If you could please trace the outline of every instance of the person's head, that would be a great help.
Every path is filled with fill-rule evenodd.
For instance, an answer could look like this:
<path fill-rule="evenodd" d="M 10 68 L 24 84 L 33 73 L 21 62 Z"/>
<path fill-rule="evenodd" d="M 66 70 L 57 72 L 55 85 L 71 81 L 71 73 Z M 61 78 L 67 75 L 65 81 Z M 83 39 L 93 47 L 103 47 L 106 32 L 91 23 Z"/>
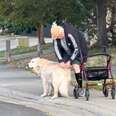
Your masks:
<path fill-rule="evenodd" d="M 55 23 L 54 22 L 51 28 L 51 37 L 54 39 L 63 39 L 64 37 L 64 31 L 63 27 L 58 25 Z"/>

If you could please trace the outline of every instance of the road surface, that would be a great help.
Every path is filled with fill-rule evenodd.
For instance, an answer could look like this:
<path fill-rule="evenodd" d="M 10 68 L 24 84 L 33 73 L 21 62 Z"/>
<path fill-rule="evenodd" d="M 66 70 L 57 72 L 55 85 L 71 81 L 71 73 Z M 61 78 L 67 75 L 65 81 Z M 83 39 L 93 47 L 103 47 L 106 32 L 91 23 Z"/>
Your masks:
<path fill-rule="evenodd" d="M 70 116 L 112 116 L 116 116 L 116 100 L 112 100 L 111 98 L 110 91 L 108 98 L 105 98 L 102 93 L 101 91 L 97 91 L 93 89 L 90 89 L 90 100 L 88 101 L 85 100 L 85 97 L 82 97 L 78 99 L 74 99 L 74 97 L 72 96 L 68 98 L 64 98 L 62 97 L 52 100 L 48 97 L 43 98 L 41 97 L 40 96 L 42 92 L 42 85 L 41 81 L 38 77 L 31 73 L 31 72 L 13 68 L 12 66 L 8 65 L 0 65 L 0 101 L 17 104 L 32 108 L 41 111 L 46 112 L 52 114 L 52 116 L 65 116 L 63 115 Z M 70 88 L 70 92 L 72 93 L 73 89 L 74 88 Z"/>
<path fill-rule="evenodd" d="M 45 113 L 41 112 L 41 111 L 26 107 L 22 105 L 17 105 L 9 103 L 1 102 L 0 103 L 0 116 L 47 116 Z"/>

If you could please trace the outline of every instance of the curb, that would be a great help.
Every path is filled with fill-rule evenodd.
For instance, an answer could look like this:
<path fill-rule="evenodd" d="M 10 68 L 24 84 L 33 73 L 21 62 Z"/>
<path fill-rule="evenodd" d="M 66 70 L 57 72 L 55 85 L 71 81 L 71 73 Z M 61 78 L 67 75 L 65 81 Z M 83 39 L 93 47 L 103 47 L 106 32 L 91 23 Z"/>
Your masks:
<path fill-rule="evenodd" d="M 0 101 L 1 101 L 5 102 L 19 105 L 23 105 L 27 107 L 29 107 L 34 109 L 39 110 L 48 114 L 48 116 L 65 116 L 63 115 L 72 116 L 77 116 L 77 113 L 80 116 L 85 116 L 85 115 L 89 116 L 93 116 L 97 115 L 102 116 L 100 115 L 109 116 L 114 116 L 116 115 L 115 106 L 114 108 L 116 100 L 113 104 L 112 99 L 105 98 L 101 98 L 101 96 L 99 96 L 98 101 L 95 100 L 97 99 L 94 99 L 88 102 L 80 98 L 79 100 L 76 100 L 71 97 L 72 98 L 64 98 L 62 97 L 57 99 L 51 100 L 50 97 L 41 98 L 41 97 L 32 94 L 26 93 L 24 93 L 20 91 L 17 91 L 7 88 L 0 87 Z M 107 103 L 113 105 L 113 108 L 107 107 Z M 105 105 L 101 103 L 106 103 L 106 104 Z M 96 103 L 97 101 L 99 103 Z"/>
<path fill-rule="evenodd" d="M 25 93 L 20 91 L 13 90 L 8 88 L 0 87 L 0 101 L 8 103 L 10 103 L 18 105 L 23 105 L 27 107 L 33 108 L 34 109 L 39 110 L 45 113 L 49 116 L 64 116 L 64 114 L 68 115 L 69 114 L 71 116 L 75 116 L 75 113 L 68 110 L 67 111 L 67 107 L 70 107 L 66 105 L 64 108 L 60 108 L 64 106 L 61 106 L 65 104 L 62 104 L 62 100 L 63 102 L 65 98 L 52 100 L 51 101 L 50 97 L 47 97 L 43 98 L 29 93 Z"/>
<path fill-rule="evenodd" d="M 37 100 L 41 97 L 28 93 L 24 92 L 26 93 L 20 91 L 12 90 L 14 89 L 9 89 L 4 87 L 0 87 L 0 96 L 2 96 L 10 98 L 21 99 L 23 99 L 27 100 L 25 99 L 30 100 Z"/>
<path fill-rule="evenodd" d="M 9 103 L 17 105 L 21 105 L 34 109 L 39 110 L 47 114 L 47 115 L 54 116 L 54 115 L 57 116 L 61 116 L 56 114 L 58 113 L 53 113 L 51 109 L 52 109 L 51 107 L 50 112 L 48 107 L 47 109 L 47 107 L 43 109 L 42 107 L 45 105 L 44 100 L 42 100 L 42 98 L 38 96 L 32 94 L 26 93 L 19 91 L 13 90 L 8 88 L 0 87 L 0 101 L 7 103 Z"/>

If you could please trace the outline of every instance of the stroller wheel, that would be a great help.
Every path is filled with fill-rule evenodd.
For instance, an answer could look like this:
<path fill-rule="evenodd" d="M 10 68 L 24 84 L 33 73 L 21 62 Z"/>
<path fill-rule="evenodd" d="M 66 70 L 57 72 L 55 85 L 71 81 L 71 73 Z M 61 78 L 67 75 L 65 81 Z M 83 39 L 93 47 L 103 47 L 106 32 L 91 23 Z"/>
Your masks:
<path fill-rule="evenodd" d="M 77 99 L 79 98 L 79 89 L 77 85 L 74 87 L 73 94 L 76 100 Z"/>
<path fill-rule="evenodd" d="M 108 97 L 109 91 L 107 87 L 103 87 L 103 93 L 105 97 Z"/>
<path fill-rule="evenodd" d="M 115 87 L 114 87 L 111 89 L 111 93 L 112 99 L 115 99 L 115 90 L 116 92 Z"/>
<path fill-rule="evenodd" d="M 86 89 L 85 93 L 86 101 L 88 101 L 90 96 L 89 89 Z"/>

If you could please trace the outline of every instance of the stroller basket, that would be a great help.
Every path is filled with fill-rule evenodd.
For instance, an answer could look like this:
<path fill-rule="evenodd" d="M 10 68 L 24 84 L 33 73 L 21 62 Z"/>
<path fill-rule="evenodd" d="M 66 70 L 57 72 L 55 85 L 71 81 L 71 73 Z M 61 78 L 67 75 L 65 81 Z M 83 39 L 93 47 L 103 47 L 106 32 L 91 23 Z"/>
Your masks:
<path fill-rule="evenodd" d="M 108 69 L 105 67 L 87 67 L 86 74 L 87 80 L 93 81 L 97 80 L 106 79 L 108 78 Z"/>
<path fill-rule="evenodd" d="M 105 66 L 93 66 L 87 67 L 85 68 L 86 78 L 87 80 L 94 81 L 99 80 L 97 81 L 110 78 L 109 75 L 110 69 L 111 67 L 110 66 L 111 56 L 107 54 L 96 54 L 88 56 L 88 58 L 102 56 L 102 60 L 104 56 L 106 58 L 103 60 L 107 59 L 106 62 Z"/>

